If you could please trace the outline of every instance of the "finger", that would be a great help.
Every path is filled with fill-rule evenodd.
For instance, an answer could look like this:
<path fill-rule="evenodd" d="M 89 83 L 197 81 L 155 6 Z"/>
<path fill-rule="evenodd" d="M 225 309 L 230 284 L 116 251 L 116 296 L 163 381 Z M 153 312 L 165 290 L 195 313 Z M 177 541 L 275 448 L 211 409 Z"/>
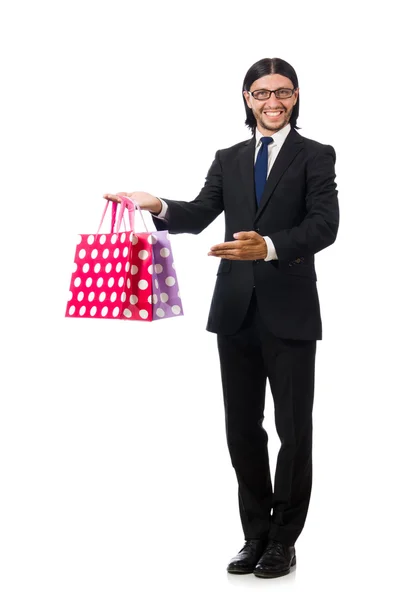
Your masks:
<path fill-rule="evenodd" d="M 132 196 L 134 194 L 132 194 L 125 192 L 118 192 L 117 195 L 119 198 L 123 196 L 128 198 Z"/>
<path fill-rule="evenodd" d="M 234 257 L 239 255 L 241 253 L 237 250 L 220 250 L 218 251 L 211 251 L 207 254 L 210 256 L 221 257 Z"/>
<path fill-rule="evenodd" d="M 219 244 L 216 245 L 210 248 L 210 251 L 215 251 L 215 252 L 219 251 L 230 250 L 234 250 L 240 247 L 241 245 L 242 244 L 237 241 L 233 242 L 227 242 Z"/>
<path fill-rule="evenodd" d="M 210 254 L 214 256 L 227 255 L 233 255 L 237 252 L 234 250 L 221 249 L 219 250 L 210 250 Z"/>
<path fill-rule="evenodd" d="M 115 202 L 120 202 L 120 198 L 119 200 L 118 196 L 111 194 L 104 194 L 103 197 L 108 200 Z"/>

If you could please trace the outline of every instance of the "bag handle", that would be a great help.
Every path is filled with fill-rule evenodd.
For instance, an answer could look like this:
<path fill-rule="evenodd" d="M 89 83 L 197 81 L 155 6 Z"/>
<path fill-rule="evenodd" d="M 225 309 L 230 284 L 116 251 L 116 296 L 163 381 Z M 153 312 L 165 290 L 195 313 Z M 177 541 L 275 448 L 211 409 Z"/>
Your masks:
<path fill-rule="evenodd" d="M 112 201 L 111 227 L 111 233 L 119 234 L 122 218 L 124 221 L 124 214 L 125 210 L 127 208 L 130 227 L 133 232 L 135 232 L 135 211 L 138 207 L 145 229 L 148 234 L 149 232 L 143 217 L 142 211 L 138 203 L 128 197 L 120 195 L 117 197 L 121 199 L 117 222 L 116 224 L 117 207 L 117 203 Z M 107 200 L 95 238 L 98 235 L 103 223 L 109 204 L 111 201 Z"/>
<path fill-rule="evenodd" d="M 117 207 L 116 203 L 112 202 L 111 226 L 111 233 L 113 233 L 116 219 Z M 109 199 L 106 203 L 97 232 L 95 236 L 95 239 L 97 236 L 101 228 L 108 208 L 110 202 Z"/>
<path fill-rule="evenodd" d="M 135 212 L 136 208 L 138 208 L 143 223 L 147 233 L 149 233 L 147 226 L 144 219 L 142 211 L 138 203 L 131 198 L 124 196 L 119 195 L 118 197 L 121 199 L 121 206 L 116 227 L 116 233 L 118 233 L 120 228 L 121 223 L 121 219 L 126 207 L 128 210 L 128 215 L 131 229 L 135 234 Z"/>

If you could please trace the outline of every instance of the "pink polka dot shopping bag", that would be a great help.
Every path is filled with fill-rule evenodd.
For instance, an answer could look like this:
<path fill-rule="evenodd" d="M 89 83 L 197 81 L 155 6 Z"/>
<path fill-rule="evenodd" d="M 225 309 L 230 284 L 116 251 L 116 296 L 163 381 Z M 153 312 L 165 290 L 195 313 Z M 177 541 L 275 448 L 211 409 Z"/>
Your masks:
<path fill-rule="evenodd" d="M 107 200 L 97 234 L 79 234 L 65 317 L 97 318 L 150 321 L 183 315 L 183 311 L 168 231 L 158 231 L 151 233 L 147 230 L 140 207 L 129 198 L 120 195 L 120 204 L 112 202 L 111 232 L 107 234 L 99 234 L 109 204 Z M 135 232 L 135 217 L 136 207 L 140 211 L 146 232 L 140 233 Z M 128 214 L 130 231 L 119 231 L 125 210 Z"/>

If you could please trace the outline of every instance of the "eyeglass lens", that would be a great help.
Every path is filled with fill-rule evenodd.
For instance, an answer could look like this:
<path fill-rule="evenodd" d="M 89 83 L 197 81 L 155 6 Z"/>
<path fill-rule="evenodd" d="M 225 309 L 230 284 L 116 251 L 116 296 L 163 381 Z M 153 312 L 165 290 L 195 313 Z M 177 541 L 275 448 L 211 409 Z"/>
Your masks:
<path fill-rule="evenodd" d="M 285 88 L 281 88 L 283 89 L 274 90 L 275 96 L 279 99 L 283 99 L 291 97 L 293 93 L 293 90 Z M 251 93 L 253 95 L 255 99 L 259 100 L 268 99 L 271 95 L 272 91 L 266 90 L 257 90 Z"/>

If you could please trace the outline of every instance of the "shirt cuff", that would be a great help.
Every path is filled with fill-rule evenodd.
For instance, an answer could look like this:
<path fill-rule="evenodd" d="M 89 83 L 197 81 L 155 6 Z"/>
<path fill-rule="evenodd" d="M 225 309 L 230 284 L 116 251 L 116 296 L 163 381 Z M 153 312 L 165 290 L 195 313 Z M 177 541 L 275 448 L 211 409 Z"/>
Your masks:
<path fill-rule="evenodd" d="M 159 219 L 163 220 L 167 220 L 168 214 L 168 206 L 165 201 L 160 198 L 158 198 L 160 201 L 162 205 L 162 208 L 159 214 L 156 214 L 151 211 L 150 211 L 152 215 Z"/>
<path fill-rule="evenodd" d="M 268 252 L 266 258 L 264 259 L 265 261 L 276 260 L 278 259 L 276 251 L 274 245 L 272 241 L 268 236 L 264 236 L 264 239 L 267 245 Z"/>

